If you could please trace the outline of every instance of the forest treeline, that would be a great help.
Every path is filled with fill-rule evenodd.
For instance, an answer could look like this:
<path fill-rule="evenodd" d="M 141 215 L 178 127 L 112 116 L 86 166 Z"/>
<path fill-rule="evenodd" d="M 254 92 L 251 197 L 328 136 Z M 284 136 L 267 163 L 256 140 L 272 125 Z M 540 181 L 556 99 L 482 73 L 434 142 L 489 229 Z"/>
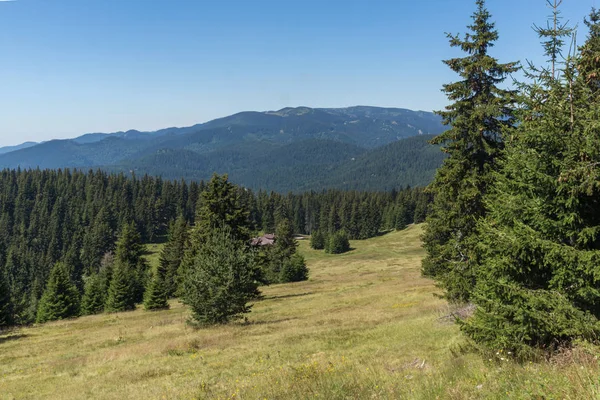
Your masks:
<path fill-rule="evenodd" d="M 106 295 L 110 294 L 111 280 L 122 277 L 118 267 L 113 267 L 111 276 L 97 277 L 106 265 L 128 264 L 131 269 L 126 273 L 136 275 L 129 290 L 134 294 L 135 302 L 142 302 L 154 272 L 143 262 L 144 244 L 187 235 L 203 222 L 197 218 L 210 218 L 198 211 L 205 205 L 202 200 L 211 184 L 203 182 L 170 181 L 148 176 L 138 177 L 99 171 L 43 170 L 2 170 L 0 174 L 0 282 L 10 294 L 11 316 L 6 319 L 15 324 L 28 324 L 38 319 L 40 302 L 51 283 L 67 276 L 79 298 L 89 310 L 120 308 L 113 305 L 107 306 L 109 299 L 85 298 L 86 286 L 104 287 Z M 327 234 L 342 231 L 351 239 L 365 239 L 377 235 L 383 230 L 401 228 L 410 223 L 424 221 L 430 196 L 421 189 L 405 189 L 389 192 L 359 192 L 329 191 L 282 195 L 274 192 L 253 191 L 230 184 L 247 215 L 247 229 L 250 236 L 266 233 L 278 233 L 281 237 L 318 231 Z M 175 274 L 183 256 L 181 248 L 166 278 L 171 281 L 168 296 L 176 295 L 177 287 Z M 279 270 L 266 273 L 265 283 L 276 281 L 283 274 Z M 165 247 L 170 252 L 177 246 L 169 241 Z M 111 299 L 119 304 L 124 299 Z M 284 256 L 291 260 L 292 253 Z M 63 266 L 55 268 L 58 262 Z"/>

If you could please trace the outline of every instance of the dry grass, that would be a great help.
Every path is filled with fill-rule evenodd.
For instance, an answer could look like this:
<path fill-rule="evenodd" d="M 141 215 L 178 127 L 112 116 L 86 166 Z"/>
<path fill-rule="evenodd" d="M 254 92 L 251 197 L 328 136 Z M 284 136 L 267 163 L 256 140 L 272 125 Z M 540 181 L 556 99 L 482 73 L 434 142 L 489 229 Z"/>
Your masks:
<path fill-rule="evenodd" d="M 336 256 L 310 250 L 304 240 L 300 247 L 311 268 L 311 279 L 307 282 L 263 288 L 265 299 L 256 303 L 248 322 L 195 330 L 184 324 L 188 314 L 184 306 L 174 301 L 171 310 L 150 313 L 144 311 L 88 317 L 27 328 L 0 335 L 0 398 L 103 399 L 210 399 L 214 398 L 267 399 L 394 399 L 398 398 L 441 399 L 501 398 L 552 399 L 600 398 L 598 361 L 594 348 L 582 346 L 548 363 L 520 365 L 503 359 L 501 353 L 491 361 L 459 350 L 465 344 L 456 326 L 439 319 L 448 312 L 447 304 L 433 296 L 435 289 L 431 282 L 420 277 L 420 226 L 412 226 L 408 230 L 353 244 L 356 249 L 348 254 Z"/>

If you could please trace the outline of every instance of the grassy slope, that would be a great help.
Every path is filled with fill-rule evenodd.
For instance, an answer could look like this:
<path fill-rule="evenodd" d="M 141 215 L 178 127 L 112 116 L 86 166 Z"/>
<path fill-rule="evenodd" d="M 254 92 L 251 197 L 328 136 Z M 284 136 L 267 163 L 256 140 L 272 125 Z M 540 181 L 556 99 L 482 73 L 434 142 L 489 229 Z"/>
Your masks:
<path fill-rule="evenodd" d="M 335 399 L 389 398 L 454 399 L 489 398 L 598 398 L 598 361 L 581 350 L 567 354 L 549 363 L 520 365 L 500 360 L 501 355 L 490 361 L 479 356 L 458 351 L 464 342 L 456 326 L 439 318 L 449 312 L 444 302 L 433 296 L 435 289 L 431 282 L 420 277 L 419 269 L 422 252 L 419 242 L 420 226 L 412 226 L 406 231 L 352 244 L 357 249 L 346 255 L 332 256 L 310 250 L 304 241 L 300 245 L 312 271 L 308 282 L 264 288 L 265 299 L 256 303 L 248 322 L 197 330 L 185 326 L 186 308 L 174 301 L 171 310 L 152 313 L 143 311 L 90 317 L 22 329 L 0 336 L 0 398 L 41 398 L 62 399 L 109 398 L 172 399 L 187 398 L 296 399 L 312 398 Z"/>

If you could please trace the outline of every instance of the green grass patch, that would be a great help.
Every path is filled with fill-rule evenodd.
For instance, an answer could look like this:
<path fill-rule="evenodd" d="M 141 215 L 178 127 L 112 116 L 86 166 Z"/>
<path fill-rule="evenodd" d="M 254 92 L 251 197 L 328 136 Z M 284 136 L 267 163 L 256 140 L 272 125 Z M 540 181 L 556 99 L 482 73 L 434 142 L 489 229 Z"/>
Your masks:
<path fill-rule="evenodd" d="M 481 399 L 587 399 L 600 398 L 600 373 L 596 348 L 582 345 L 547 362 L 521 365 L 510 361 L 510 355 L 499 354 L 490 359 L 464 350 L 467 344 L 456 326 L 443 317 L 449 313 L 448 304 L 434 296 L 436 289 L 433 283 L 420 275 L 420 261 L 423 254 L 420 243 L 421 226 L 411 226 L 406 230 L 363 241 L 351 241 L 353 251 L 339 256 L 309 249 L 308 241 L 300 241 L 300 250 L 305 256 L 311 272 L 309 281 L 263 287 L 264 299 L 256 302 L 247 322 L 196 330 L 187 325 L 188 309 L 174 300 L 167 311 L 146 312 L 142 309 L 127 313 L 93 316 L 25 328 L 0 335 L 0 398 L 14 399 L 233 399 L 399 399 Z M 147 257 L 152 266 L 157 263 L 161 245 L 150 245 Z"/>

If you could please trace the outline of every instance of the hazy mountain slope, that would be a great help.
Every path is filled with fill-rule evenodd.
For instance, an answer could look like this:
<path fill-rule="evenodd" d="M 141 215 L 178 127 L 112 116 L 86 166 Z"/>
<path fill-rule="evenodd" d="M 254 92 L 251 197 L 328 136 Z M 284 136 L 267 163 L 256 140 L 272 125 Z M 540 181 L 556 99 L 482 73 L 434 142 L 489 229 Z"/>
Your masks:
<path fill-rule="evenodd" d="M 14 146 L 10 146 L 0 147 L 0 154 L 3 154 L 18 150 L 23 149 L 30 147 L 32 147 L 38 144 L 37 142 L 27 142 Z"/>
<path fill-rule="evenodd" d="M 23 149 L 17 149 L 0 155 L 0 167 L 14 168 L 19 166 L 24 167 L 56 168 L 61 167 L 92 167 L 122 164 L 126 161 L 153 154 L 162 149 L 178 149 L 189 150 L 202 154 L 224 149 L 230 150 L 248 143 L 260 144 L 258 151 L 269 150 L 271 145 L 284 145 L 314 139 L 326 139 L 371 149 L 393 142 L 399 139 L 426 133 L 439 133 L 444 130 L 439 118 L 431 113 L 408 110 L 360 106 L 340 109 L 315 109 L 306 107 L 288 108 L 277 111 L 259 112 L 244 112 L 185 128 L 168 128 L 153 132 L 142 132 L 133 130 L 111 134 L 96 133 L 83 135 L 75 139 L 45 142 Z"/>
<path fill-rule="evenodd" d="M 437 146 L 432 146 L 427 143 L 433 136 L 424 135 L 401 140 L 370 151 L 351 144 L 329 140 L 313 139 L 286 145 L 248 142 L 232 147 L 203 154 L 183 149 L 163 149 L 149 155 L 114 166 L 104 168 L 117 172 L 135 172 L 138 176 L 143 174 L 158 175 L 166 179 L 207 180 L 214 173 L 228 173 L 231 179 L 235 182 L 254 189 L 274 190 L 279 192 L 313 190 L 329 188 L 372 190 L 386 190 L 408 185 L 421 186 L 428 184 L 432 178 L 436 168 L 442 163 L 444 156 Z"/>

